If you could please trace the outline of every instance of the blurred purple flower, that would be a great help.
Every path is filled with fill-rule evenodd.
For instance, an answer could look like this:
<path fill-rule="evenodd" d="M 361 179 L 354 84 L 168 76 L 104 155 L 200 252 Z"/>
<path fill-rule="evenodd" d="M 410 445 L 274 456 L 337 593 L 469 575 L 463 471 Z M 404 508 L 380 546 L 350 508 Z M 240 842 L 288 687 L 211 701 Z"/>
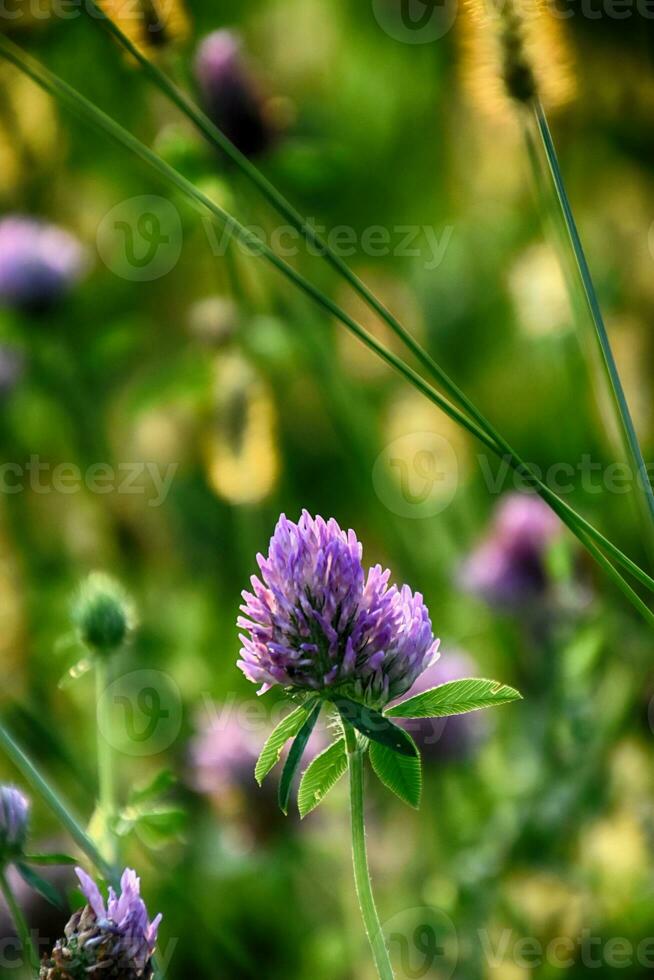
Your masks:
<path fill-rule="evenodd" d="M 404 719 L 398 722 L 410 732 L 425 756 L 434 760 L 447 761 L 468 757 L 477 745 L 487 730 L 487 722 L 483 713 L 476 712 L 467 714 L 441 718 Z M 440 659 L 421 675 L 408 693 L 407 697 L 412 697 L 443 684 L 462 679 L 479 676 L 476 663 L 466 652 L 452 651 L 442 655 Z"/>
<path fill-rule="evenodd" d="M 26 839 L 30 808 L 29 800 L 16 788 L 8 785 L 1 785 L 0 790 L 0 861 L 5 861 L 13 855 L 17 855 L 22 849 Z"/>
<path fill-rule="evenodd" d="M 10 394 L 20 380 L 24 369 L 24 356 L 21 351 L 14 347 L 4 344 L 0 344 L 0 398 L 4 397 Z"/>
<path fill-rule="evenodd" d="M 40 311 L 50 308 L 82 275 L 85 265 L 85 256 L 82 246 L 70 233 L 56 226 L 26 216 L 10 215 L 0 219 L 0 304 L 30 311 Z"/>
<path fill-rule="evenodd" d="M 198 719 L 197 732 L 189 746 L 190 784 L 196 791 L 208 796 L 221 817 L 229 819 L 238 830 L 240 837 L 249 837 L 249 842 L 262 843 L 289 827 L 289 821 L 282 815 L 277 802 L 277 793 L 274 781 L 268 779 L 260 789 L 255 780 L 254 771 L 261 748 L 261 731 L 238 712 L 238 707 L 213 705 Z M 303 770 L 329 744 L 325 731 L 319 728 L 312 734 L 303 758 Z"/>
<path fill-rule="evenodd" d="M 65 939 L 58 941 L 50 957 L 43 962 L 40 975 L 43 980 L 66 980 L 71 977 L 98 975 L 125 980 L 137 980 L 150 977 L 152 973 L 151 961 L 156 944 L 160 915 L 150 922 L 145 904 L 140 895 L 140 880 L 133 870 L 126 869 L 122 876 L 119 896 L 110 888 L 106 906 L 96 883 L 79 867 L 76 871 L 87 905 L 75 913 L 65 928 Z"/>
<path fill-rule="evenodd" d="M 261 153 L 270 146 L 274 138 L 273 130 L 265 116 L 263 97 L 243 55 L 241 38 L 230 30 L 217 30 L 202 40 L 197 49 L 194 68 L 195 74 L 208 115 L 238 149 L 247 156 L 254 156 Z"/>
<path fill-rule="evenodd" d="M 244 604 L 237 625 L 249 635 L 241 635 L 242 647 L 239 666 L 250 681 L 262 684 L 262 692 L 277 683 L 306 691 L 337 690 L 377 708 L 406 692 L 417 678 L 437 657 L 438 641 L 434 639 L 430 618 L 420 594 L 388 584 L 390 573 L 377 565 L 364 574 L 361 545 L 352 530 L 344 532 L 334 519 L 312 518 L 305 510 L 297 525 L 281 515 L 270 544 L 268 557 L 257 556 L 263 580 L 252 576 L 253 593 L 243 592 Z"/>
<path fill-rule="evenodd" d="M 562 530 L 562 525 L 558 518 L 541 499 L 532 495 L 514 493 L 505 498 L 499 505 L 488 535 L 467 559 L 462 568 L 461 581 L 464 588 L 495 606 L 512 608 L 539 598 L 545 594 L 549 585 L 546 564 L 547 552 Z"/>

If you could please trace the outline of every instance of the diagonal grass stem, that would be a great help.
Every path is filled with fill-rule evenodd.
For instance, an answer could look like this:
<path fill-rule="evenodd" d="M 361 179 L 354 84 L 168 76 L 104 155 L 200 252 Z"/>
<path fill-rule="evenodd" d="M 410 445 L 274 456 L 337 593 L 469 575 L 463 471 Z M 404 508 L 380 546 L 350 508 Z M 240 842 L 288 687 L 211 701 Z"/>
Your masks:
<path fill-rule="evenodd" d="M 605 549 L 616 561 L 628 570 L 647 588 L 654 591 L 654 580 L 610 541 L 538 479 L 504 439 L 492 433 L 462 412 L 422 378 L 418 373 L 382 344 L 344 311 L 332 300 L 274 252 L 268 246 L 135 137 L 69 85 L 32 58 L 5 37 L 0 36 L 0 53 L 43 88 L 93 126 L 111 137 L 146 162 L 202 210 L 207 210 L 222 222 L 227 230 L 240 236 L 243 241 L 331 315 L 342 323 L 370 349 L 396 370 L 449 416 L 465 428 L 493 453 L 506 460 L 515 471 L 531 479 L 537 491 L 575 534 L 594 557 L 598 557 L 598 546 Z"/>

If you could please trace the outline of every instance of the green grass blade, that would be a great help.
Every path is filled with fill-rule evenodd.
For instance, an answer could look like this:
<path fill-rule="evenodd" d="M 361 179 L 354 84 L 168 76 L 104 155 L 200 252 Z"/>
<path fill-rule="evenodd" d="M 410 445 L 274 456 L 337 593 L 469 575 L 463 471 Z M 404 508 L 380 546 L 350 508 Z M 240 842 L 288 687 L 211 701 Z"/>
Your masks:
<path fill-rule="evenodd" d="M 350 330 L 365 345 L 401 374 L 430 400 L 473 435 L 493 453 L 505 459 L 516 472 L 532 476 L 535 488 L 594 557 L 598 556 L 598 546 L 604 549 L 620 564 L 633 574 L 645 586 L 654 592 L 654 580 L 595 528 L 533 475 L 529 468 L 502 438 L 490 433 L 467 416 L 424 380 L 421 376 L 362 327 L 333 301 L 275 253 L 262 241 L 135 137 L 69 85 L 24 52 L 4 36 L 0 35 L 0 54 L 93 127 L 108 135 L 147 163 L 200 209 L 207 210 L 231 232 L 235 234 L 327 312 Z"/>
<path fill-rule="evenodd" d="M 346 280 L 362 298 L 387 324 L 419 361 L 476 423 L 489 434 L 505 454 L 516 461 L 511 463 L 513 469 L 528 470 L 525 465 L 485 417 L 441 367 L 332 249 L 324 239 L 305 221 L 297 210 L 182 91 L 164 72 L 143 53 L 97 5 L 94 0 L 90 0 L 87 12 L 105 28 L 139 63 L 148 77 L 198 129 L 211 145 L 225 153 L 228 157 L 262 194 L 266 200 L 310 242 L 318 247 L 318 251 Z M 654 502 L 646 468 L 640 451 L 623 393 L 622 398 L 631 435 L 627 444 L 636 443 L 636 466 L 653 509 Z M 654 581 L 641 573 L 637 565 L 624 562 L 607 541 L 594 533 L 595 529 L 586 522 L 585 530 L 648 588 L 653 589 Z M 569 517 L 576 513 L 563 504 Z M 618 390 L 622 392 L 618 375 L 615 370 Z M 560 517 L 570 526 L 569 521 L 557 510 Z M 537 488 L 542 497 L 542 484 Z M 551 506 L 553 500 L 544 497 Z"/>
<path fill-rule="evenodd" d="M 648 533 L 651 533 L 654 520 L 654 494 L 613 353 L 591 274 L 577 227 L 559 163 L 554 142 L 542 104 L 536 102 L 534 108 L 536 123 L 548 165 L 551 178 L 572 253 L 580 287 L 594 327 L 594 332 L 608 384 L 611 400 L 627 456 L 639 477 L 637 488 L 641 493 L 646 506 L 645 512 L 648 518 Z"/>

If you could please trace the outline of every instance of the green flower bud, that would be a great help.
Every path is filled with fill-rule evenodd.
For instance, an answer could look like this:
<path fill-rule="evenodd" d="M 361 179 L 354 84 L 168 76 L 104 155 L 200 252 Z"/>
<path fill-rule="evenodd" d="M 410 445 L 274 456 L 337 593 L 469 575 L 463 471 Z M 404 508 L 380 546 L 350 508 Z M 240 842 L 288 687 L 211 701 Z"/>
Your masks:
<path fill-rule="evenodd" d="M 79 632 L 81 641 L 95 653 L 102 655 L 110 655 L 123 645 L 135 624 L 134 608 L 130 598 L 120 584 L 104 573 L 94 571 L 81 586 L 73 606 L 72 618 Z"/>

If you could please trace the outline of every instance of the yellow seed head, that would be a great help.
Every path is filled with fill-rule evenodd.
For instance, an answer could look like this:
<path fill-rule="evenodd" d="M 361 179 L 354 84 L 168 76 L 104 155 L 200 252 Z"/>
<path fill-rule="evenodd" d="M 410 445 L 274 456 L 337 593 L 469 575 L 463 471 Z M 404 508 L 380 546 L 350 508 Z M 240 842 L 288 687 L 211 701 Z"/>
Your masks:
<path fill-rule="evenodd" d="M 554 109 L 568 102 L 575 92 L 570 53 L 562 24 L 546 0 L 467 0 L 462 17 L 462 67 L 466 87 L 475 103 L 491 116 L 505 116 L 511 103 L 527 104 L 539 98 L 547 109 Z"/>

